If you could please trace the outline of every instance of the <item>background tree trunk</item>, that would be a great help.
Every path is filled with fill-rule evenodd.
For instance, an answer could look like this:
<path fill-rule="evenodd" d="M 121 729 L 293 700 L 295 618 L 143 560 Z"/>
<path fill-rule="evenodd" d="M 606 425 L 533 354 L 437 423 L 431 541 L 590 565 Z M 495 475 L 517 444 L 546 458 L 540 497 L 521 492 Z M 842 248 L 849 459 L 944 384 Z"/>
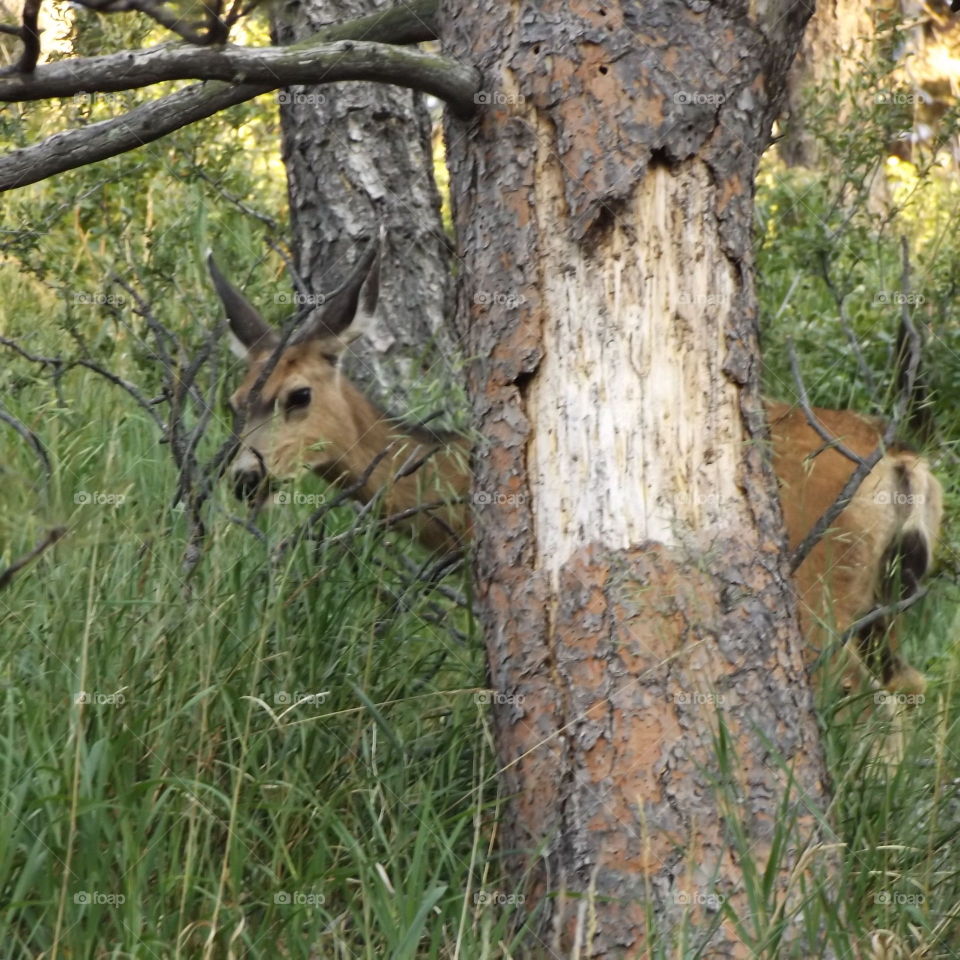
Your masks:
<path fill-rule="evenodd" d="M 836 83 L 840 89 L 847 85 L 854 71 L 870 58 L 877 22 L 893 19 L 895 4 L 868 5 L 851 0 L 828 0 L 819 3 L 805 30 L 802 42 L 789 72 L 785 105 L 789 118 L 784 137 L 778 145 L 779 154 L 789 166 L 815 167 L 821 160 L 819 147 L 804 108 L 807 92 L 828 83 Z M 837 117 L 836 122 L 842 122 L 847 118 Z"/>
<path fill-rule="evenodd" d="M 484 70 L 487 105 L 472 126 L 449 119 L 447 136 L 459 246 L 463 258 L 458 311 L 472 365 L 468 381 L 477 424 L 488 445 L 475 456 L 476 576 L 495 700 L 495 728 L 511 802 L 503 847 L 524 854 L 532 871 L 526 905 L 541 907 L 543 941 L 562 956 L 621 957 L 672 942 L 686 924 L 695 945 L 724 898 L 740 918 L 751 914 L 741 870 L 745 855 L 766 866 L 792 767 L 794 832 L 774 867 L 774 898 L 783 905 L 789 872 L 815 829 L 811 809 L 825 799 L 825 775 L 785 565 L 780 511 L 764 449 L 751 243 L 753 178 L 809 8 L 800 0 L 776 1 L 751 21 L 752 7 L 630 0 L 585 8 L 550 0 L 535 7 L 488 0 L 449 0 L 443 16 L 444 50 Z M 754 956 L 725 914 L 703 956 Z M 718 769 L 718 742 L 726 736 L 739 759 Z M 740 850 L 725 825 L 741 823 L 749 850 Z"/>
<path fill-rule="evenodd" d="M 443 372 L 455 352 L 447 318 L 452 302 L 449 242 L 442 228 L 439 197 L 432 170 L 431 121 L 424 97 L 414 91 L 371 83 L 354 82 L 313 87 L 294 86 L 280 94 L 284 162 L 287 168 L 295 266 L 314 294 L 334 289 L 364 249 L 361 240 L 374 234 L 380 221 L 387 223 L 388 239 L 382 274 L 381 302 L 390 306 L 379 311 L 377 330 L 352 345 L 345 361 L 347 372 L 380 402 L 400 412 L 410 407 L 410 387 L 423 381 L 420 374 L 433 366 L 432 379 Z M 287 0 L 273 9 L 274 42 L 293 43 L 327 23 L 367 15 L 388 4 L 370 0 Z"/>

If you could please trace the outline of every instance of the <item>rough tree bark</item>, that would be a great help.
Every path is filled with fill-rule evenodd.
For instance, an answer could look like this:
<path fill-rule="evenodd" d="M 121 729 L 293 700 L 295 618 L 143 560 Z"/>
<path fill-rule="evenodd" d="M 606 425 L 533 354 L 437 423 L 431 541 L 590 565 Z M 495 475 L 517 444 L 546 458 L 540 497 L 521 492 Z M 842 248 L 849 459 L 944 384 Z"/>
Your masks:
<path fill-rule="evenodd" d="M 811 810 L 826 797 L 825 775 L 784 559 L 780 511 L 764 450 L 751 245 L 753 179 L 810 6 L 802 0 L 773 0 L 767 5 L 627 0 L 598 4 L 448 0 L 441 19 L 445 51 L 481 67 L 487 108 L 471 125 L 448 119 L 448 148 L 462 268 L 458 312 L 472 365 L 468 380 L 477 425 L 488 445 L 475 456 L 476 576 L 495 700 L 495 730 L 511 802 L 503 845 L 532 866 L 526 906 L 539 908 L 541 949 L 550 955 L 604 957 L 666 955 L 684 927 L 696 946 L 714 918 L 721 921 L 701 956 L 752 956 L 731 919 L 751 914 L 730 822 L 739 821 L 758 867 L 776 855 L 774 896 L 789 917 L 788 876 L 816 831 Z M 721 715 L 738 758 L 727 794 L 716 788 Z M 771 850 L 788 788 L 787 767 L 795 779 L 786 807 L 797 816 L 788 850 Z"/>
<path fill-rule="evenodd" d="M 380 311 L 377 330 L 353 344 L 345 362 L 346 370 L 386 406 L 400 410 L 408 406 L 408 389 L 432 366 L 431 377 L 443 372 L 444 362 L 455 354 L 448 317 L 452 301 L 450 246 L 442 227 L 439 198 L 432 170 L 431 121 L 423 95 L 409 90 L 359 82 L 315 87 L 291 87 L 280 97 L 284 161 L 287 168 L 295 261 L 300 275 L 316 293 L 333 289 L 362 252 L 361 238 L 373 236 L 380 221 L 387 223 L 388 235 L 381 301 L 390 305 L 389 311 Z M 274 8 L 273 28 L 276 42 L 287 45 L 313 33 L 326 22 L 362 16 L 390 4 L 371 0 L 288 0 Z"/>

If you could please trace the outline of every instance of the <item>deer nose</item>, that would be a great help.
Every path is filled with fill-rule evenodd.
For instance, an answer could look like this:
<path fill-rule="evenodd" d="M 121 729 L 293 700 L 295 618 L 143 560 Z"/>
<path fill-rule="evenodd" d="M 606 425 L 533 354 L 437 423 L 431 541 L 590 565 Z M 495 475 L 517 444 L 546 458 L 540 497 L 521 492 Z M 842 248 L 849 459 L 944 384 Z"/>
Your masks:
<path fill-rule="evenodd" d="M 245 469 L 234 474 L 234 493 L 237 499 L 244 501 L 255 501 L 262 491 L 265 480 L 265 473 L 254 469 Z"/>

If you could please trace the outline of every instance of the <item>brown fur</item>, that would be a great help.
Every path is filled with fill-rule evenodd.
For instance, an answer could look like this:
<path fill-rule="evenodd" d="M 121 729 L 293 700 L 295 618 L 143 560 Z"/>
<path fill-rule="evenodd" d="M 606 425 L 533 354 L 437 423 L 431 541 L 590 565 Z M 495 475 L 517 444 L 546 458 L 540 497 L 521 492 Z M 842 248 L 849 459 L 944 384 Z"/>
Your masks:
<path fill-rule="evenodd" d="M 468 447 L 459 437 L 439 437 L 402 426 L 377 409 L 331 362 L 330 355 L 335 346 L 323 341 L 312 341 L 287 348 L 261 390 L 261 400 L 248 415 L 245 443 L 258 451 L 271 478 L 288 479 L 305 467 L 343 487 L 355 485 L 382 451 L 388 451 L 354 495 L 365 503 L 382 489 L 384 515 L 393 515 L 435 502 L 447 505 L 414 513 L 403 525 L 430 549 L 454 549 L 461 546 L 467 532 L 469 515 L 462 502 L 469 494 Z M 244 405 L 269 353 L 254 356 L 242 385 L 230 399 L 235 410 Z M 311 387 L 312 398 L 308 409 L 284 414 L 284 399 L 300 387 Z M 423 465 L 409 475 L 396 478 L 405 466 L 426 457 Z"/>
<path fill-rule="evenodd" d="M 266 382 L 256 409 L 249 412 L 247 444 L 258 451 L 271 478 L 289 478 L 305 467 L 344 487 L 356 484 L 381 451 L 389 451 L 354 495 L 363 502 L 384 488 L 384 512 L 394 515 L 433 502 L 459 500 L 434 510 L 414 513 L 404 525 L 430 549 L 457 549 L 469 535 L 469 512 L 463 502 L 469 494 L 468 448 L 464 440 L 455 437 L 441 438 L 400 425 L 380 411 L 330 362 L 339 345 L 320 340 L 289 347 Z M 901 575 L 904 583 L 930 566 L 942 515 L 942 490 L 921 456 L 894 448 L 879 461 L 830 530 L 814 548 L 795 574 L 801 623 L 811 661 L 856 620 L 891 599 L 887 562 L 906 533 L 920 544 L 919 559 Z M 847 458 L 825 445 L 799 409 L 773 403 L 767 405 L 772 435 L 773 465 L 778 478 L 790 549 L 794 549 L 833 501 L 855 468 Z M 849 643 L 842 669 L 846 686 L 861 685 L 868 677 L 862 659 L 876 659 L 885 686 L 901 692 L 920 692 L 924 678 L 899 657 L 895 630 L 881 621 L 859 643 Z M 880 443 L 881 424 L 852 412 L 817 409 L 814 413 L 829 432 L 858 455 L 868 456 Z M 254 355 L 243 383 L 231 399 L 235 408 L 244 404 L 268 353 Z M 283 413 L 285 396 L 301 387 L 310 387 L 313 396 L 307 410 Z M 430 454 L 424 463 L 408 476 L 395 479 L 402 466 Z"/>
<path fill-rule="evenodd" d="M 267 497 L 267 479 L 288 479 L 306 468 L 349 490 L 363 502 L 382 492 L 384 513 L 389 516 L 408 513 L 404 525 L 430 549 L 457 550 L 470 535 L 468 444 L 462 437 L 443 437 L 402 425 L 376 408 L 337 368 L 337 358 L 372 314 L 377 300 L 380 238 L 365 252 L 341 290 L 310 323 L 299 341 L 286 347 L 251 410 L 248 397 L 277 341 L 276 334 L 223 276 L 210 257 L 211 274 L 248 363 L 247 375 L 230 402 L 246 413 L 246 433 L 232 469 L 238 495 L 262 503 Z M 831 528 L 795 573 L 801 623 L 811 663 L 862 616 L 914 592 L 931 563 L 942 516 L 942 490 L 922 457 L 903 449 L 888 449 Z M 778 479 L 790 549 L 794 549 L 835 499 L 856 466 L 821 439 L 799 409 L 772 402 L 767 407 L 771 428 L 773 466 Z M 831 672 L 850 687 L 873 683 L 864 661 L 874 666 L 888 689 L 908 693 L 923 690 L 924 678 L 900 658 L 892 622 L 876 621 L 832 659 Z M 815 410 L 815 414 L 830 434 L 861 456 L 870 455 L 880 445 L 882 424 L 849 411 Z M 289 401 L 298 394 L 308 402 Z"/>
<path fill-rule="evenodd" d="M 871 610 L 901 597 L 893 595 L 888 561 L 900 552 L 904 555 L 899 578 L 904 587 L 915 586 L 916 581 L 930 567 L 942 516 L 942 491 L 924 459 L 913 452 L 891 448 L 867 476 L 848 505 L 795 573 L 801 624 L 811 658 L 829 646 L 831 634 L 840 634 Z M 773 444 L 773 465 L 779 481 L 781 498 L 791 551 L 802 541 L 821 514 L 829 508 L 855 469 L 855 464 L 821 440 L 800 409 L 773 403 L 767 405 Z M 926 684 L 922 676 L 900 658 L 894 624 L 881 621 L 845 650 L 842 679 L 847 687 L 862 685 L 867 675 L 861 657 L 876 661 L 885 687 L 898 692 L 919 694 Z M 856 454 L 866 458 L 880 445 L 883 424 L 848 411 L 815 409 L 815 415 L 828 432 Z"/>

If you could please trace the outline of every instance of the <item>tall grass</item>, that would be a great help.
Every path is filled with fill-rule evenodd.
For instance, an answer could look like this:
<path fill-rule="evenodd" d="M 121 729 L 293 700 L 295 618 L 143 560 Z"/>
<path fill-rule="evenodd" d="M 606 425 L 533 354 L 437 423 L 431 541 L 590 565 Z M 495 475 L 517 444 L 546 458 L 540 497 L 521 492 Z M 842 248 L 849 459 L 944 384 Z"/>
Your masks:
<path fill-rule="evenodd" d="M 227 490 L 217 490 L 204 560 L 185 584 L 181 569 L 187 521 L 170 504 L 175 472 L 153 424 L 119 391 L 88 371 L 72 371 L 62 384 L 63 406 L 25 362 L 6 407 L 44 437 L 54 470 L 47 480 L 30 447 L 4 432 L 0 530 L 5 564 L 32 546 L 50 525 L 64 524 L 70 533 L 0 594 L 3 699 L 0 843 L 0 911 L 5 957 L 112 957 L 471 958 L 520 956 L 522 878 L 503 874 L 497 854 L 497 765 L 487 721 L 482 645 L 469 611 L 449 597 L 470 592 L 462 572 L 446 579 L 443 593 L 412 581 L 409 571 L 428 559 L 405 537 L 363 526 L 348 539 L 333 539 L 355 522 L 352 508 L 328 516 L 326 543 L 305 542 L 278 557 L 274 548 L 328 492 L 309 479 L 260 519 L 264 541 L 229 519 L 236 509 Z M 823 824 L 829 851 L 811 855 L 795 915 L 772 900 L 770 864 L 742 854 L 754 913 L 735 922 L 757 956 L 857 956 L 880 930 L 928 956 L 951 956 L 958 948 L 960 889 L 956 853 L 960 817 L 955 596 L 944 578 L 908 617 L 907 654 L 933 677 L 926 701 L 910 711 L 906 760 L 892 773 L 872 761 L 867 730 L 825 712 L 824 731 L 836 799 Z M 687 930 L 680 943 L 659 942 L 651 956 L 707 956 L 704 928 Z M 718 750 L 718 805 L 736 776 L 738 758 Z M 786 949 L 783 931 L 797 922 L 807 931 L 802 955 Z M 773 855 L 789 849 L 793 814 L 785 807 Z"/>
<path fill-rule="evenodd" d="M 530 955 L 522 940 L 523 878 L 505 873 L 498 857 L 498 767 L 489 726 L 482 647 L 464 572 L 447 577 L 442 590 L 413 582 L 410 571 L 428 560 L 408 539 L 367 525 L 334 542 L 355 520 L 349 507 L 328 516 L 325 543 L 304 542 L 278 559 L 274 549 L 328 491 L 316 481 L 302 481 L 300 502 L 278 505 L 259 520 L 262 540 L 230 519 L 238 510 L 225 490 L 215 492 L 202 562 L 184 583 L 185 517 L 171 505 L 176 474 L 154 424 L 124 393 L 88 371 L 71 370 L 56 392 L 38 366 L 2 352 L 0 401 L 46 444 L 53 470 L 48 478 L 31 448 L 0 422 L 0 568 L 30 549 L 51 526 L 66 526 L 68 535 L 0 592 L 0 958 L 424 958 L 468 960 Z M 932 680 L 924 701 L 908 711 L 906 759 L 892 771 L 875 760 L 875 732 L 829 700 L 820 713 L 834 798 L 823 820 L 824 847 L 806 851 L 788 909 L 774 899 L 776 866 L 787 855 L 802 798 L 791 795 L 775 831 L 769 861 L 741 842 L 739 854 L 752 912 L 729 920 L 756 957 L 941 957 L 960 955 L 960 757 L 955 530 L 951 520 L 929 597 L 909 612 L 903 638 L 909 658 Z M 80 172 L 26 192 L 9 208 L 8 261 L 0 261 L 0 333 L 22 337 L 39 354 L 78 354 L 66 331 L 80 331 L 95 354 L 153 395 L 157 379 L 143 345 L 113 316 L 75 307 L 76 295 L 101 291 L 110 267 L 147 292 L 178 334 L 201 325 L 206 288 L 198 255 L 215 237 L 224 258 L 249 268 L 264 245 L 259 228 L 191 176 L 194 162 L 221 180 L 228 194 L 262 201 L 282 223 L 279 180 L 246 169 L 253 146 L 276 138 L 275 120 L 252 105 L 234 114 L 226 143 L 201 124 L 99 172 Z M 836 322 L 838 306 L 819 269 L 825 255 L 876 380 L 883 384 L 897 312 L 880 295 L 897 288 L 897 238 L 873 229 L 804 176 L 766 166 L 761 180 L 758 261 L 768 393 L 790 396 L 785 340 L 794 337 L 811 394 L 819 404 L 879 409 Z M 914 289 L 926 294 L 937 421 L 944 446 L 929 451 L 947 487 L 949 516 L 957 516 L 955 440 L 960 436 L 960 330 L 953 319 L 956 189 L 948 182 L 939 197 L 918 188 L 908 221 L 915 228 Z M 691 924 L 674 938 L 652 929 L 649 957 L 709 957 L 709 926 Z M 738 777 L 739 758 L 718 742 L 716 800 L 737 843 L 740 809 L 728 788 Z M 255 301 L 271 303 L 266 267 L 249 275 Z M 265 148 L 256 168 L 274 169 L 277 150 Z M 228 425 L 214 422 L 211 440 L 222 440 Z M 24 121 L 43 126 L 41 107 Z"/>
<path fill-rule="evenodd" d="M 153 426 L 90 373 L 68 377 L 69 409 L 42 402 L 40 387 L 16 393 L 16 414 L 41 430 L 55 468 L 46 484 L 28 447 L 3 435 L 5 490 L 0 513 L 4 561 L 25 551 L 49 523 L 66 524 L 68 537 L 16 579 L 0 599 L 3 693 L 0 879 L 4 956 L 200 956 L 209 939 L 213 955 L 319 957 L 493 956 L 506 933 L 510 910 L 485 908 L 483 893 L 504 882 L 487 851 L 498 800 L 486 714 L 480 646 L 471 616 L 443 595 L 412 583 L 402 557 L 423 560 L 400 534 L 389 546 L 370 530 L 332 548 L 303 543 L 276 562 L 268 546 L 226 519 L 227 501 L 211 531 L 204 562 L 186 585 L 181 574 L 185 518 L 169 507 L 175 477 Z M 302 520 L 303 506 L 276 506 L 263 521 L 272 545 Z M 354 520 L 349 508 L 330 520 L 332 535 Z M 302 497 L 323 497 L 320 486 Z"/>

